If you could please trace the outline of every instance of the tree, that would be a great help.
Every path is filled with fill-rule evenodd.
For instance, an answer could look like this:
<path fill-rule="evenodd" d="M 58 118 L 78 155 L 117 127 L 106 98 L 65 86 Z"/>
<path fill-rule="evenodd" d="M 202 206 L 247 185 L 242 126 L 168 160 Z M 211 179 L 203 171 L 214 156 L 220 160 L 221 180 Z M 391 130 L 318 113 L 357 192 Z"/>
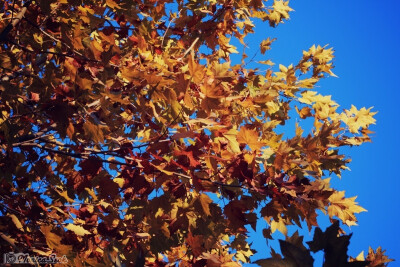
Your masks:
<path fill-rule="evenodd" d="M 347 146 L 357 146 L 370 141 L 369 126 L 375 122 L 371 109 L 353 107 L 341 111 L 331 97 L 318 94 L 314 87 L 319 80 L 332 74 L 333 49 L 326 46 L 313 46 L 303 53 L 301 60 L 296 65 L 273 67 L 271 60 L 259 61 L 261 68 L 247 68 L 246 54 L 242 52 L 242 63 L 233 64 L 231 54 L 238 53 L 235 40 L 244 45 L 246 35 L 254 32 L 254 20 L 264 20 L 273 28 L 290 17 L 288 1 L 230 0 L 197 1 L 141 0 L 68 1 L 62 0 L 26 2 L 7 0 L 1 9 L 0 32 L 0 109 L 0 173 L 1 251 L 15 251 L 44 256 L 54 253 L 66 256 L 71 266 L 149 265 L 156 266 L 178 263 L 182 266 L 236 266 L 248 262 L 255 251 L 245 239 L 259 219 L 265 219 L 270 226 L 262 232 L 267 240 L 277 230 L 287 235 L 287 226 L 305 221 L 310 232 L 316 226 L 314 238 L 306 247 L 297 232 L 280 243 L 282 256 L 272 250 L 272 258 L 256 261 L 260 266 L 313 266 L 312 252 L 324 250 L 326 266 L 383 266 L 390 261 L 381 249 L 369 250 L 367 257 L 348 258 L 347 252 L 350 236 L 344 234 L 335 218 L 348 226 L 356 223 L 356 214 L 365 210 L 355 202 L 355 197 L 345 197 L 345 192 L 331 188 L 327 174 L 340 175 L 350 160 L 338 150 Z M 292 110 L 300 118 L 292 137 L 281 134 L 280 127 L 290 120 Z M 334 223 L 324 232 L 318 228 L 317 213 L 318 209 L 328 215 Z M 269 37 L 259 45 L 263 56 L 274 40 Z M 303 132 L 311 120 L 313 124 L 308 133 Z"/>

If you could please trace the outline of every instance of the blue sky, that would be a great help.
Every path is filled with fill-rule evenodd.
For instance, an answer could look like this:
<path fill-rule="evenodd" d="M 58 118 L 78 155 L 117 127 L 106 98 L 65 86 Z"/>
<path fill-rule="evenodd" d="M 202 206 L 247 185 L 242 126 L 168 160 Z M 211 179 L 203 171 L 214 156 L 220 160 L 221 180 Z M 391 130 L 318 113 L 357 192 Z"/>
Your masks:
<path fill-rule="evenodd" d="M 353 232 L 349 249 L 349 255 L 356 257 L 363 249 L 366 255 L 369 246 L 375 249 L 380 246 L 387 250 L 387 255 L 398 260 L 388 266 L 396 266 L 400 260 L 400 246 L 397 242 L 400 238 L 400 229 L 398 225 L 400 208 L 400 175 L 397 169 L 400 165 L 399 151 L 400 147 L 399 121 L 400 113 L 400 51 L 400 1 L 391 0 L 383 1 L 362 0 L 344 1 L 326 1 L 308 0 L 306 1 L 291 1 L 291 7 L 296 11 L 291 13 L 291 19 L 275 29 L 261 23 L 256 23 L 256 33 L 246 39 L 250 47 L 246 52 L 250 59 L 258 48 L 258 43 L 267 37 L 277 37 L 277 41 L 272 44 L 272 48 L 264 57 L 257 56 L 255 60 L 271 59 L 275 63 L 287 65 L 295 63 L 300 59 L 302 52 L 314 44 L 327 45 L 334 47 L 336 57 L 334 73 L 340 78 L 331 77 L 319 83 L 318 92 L 330 95 L 343 108 L 350 108 L 353 103 L 357 108 L 374 106 L 374 111 L 378 111 L 376 118 L 378 123 L 371 128 L 375 133 L 372 142 L 358 147 L 341 150 L 352 158 L 351 171 L 344 172 L 341 179 L 333 177 L 331 181 L 336 189 L 345 190 L 348 197 L 358 196 L 357 201 L 368 211 L 358 215 L 359 225 L 346 230 Z M 259 225 L 259 233 L 249 235 L 259 253 L 252 259 L 269 257 L 269 249 L 265 249 L 265 241 L 261 233 L 263 225 Z M 328 225 L 329 221 L 321 215 L 319 221 L 323 231 Z M 303 231 L 306 240 L 313 238 L 307 231 Z M 285 238 L 278 233 L 275 238 Z M 315 266 L 320 266 L 320 256 Z M 269 243 L 275 247 L 277 243 Z"/>

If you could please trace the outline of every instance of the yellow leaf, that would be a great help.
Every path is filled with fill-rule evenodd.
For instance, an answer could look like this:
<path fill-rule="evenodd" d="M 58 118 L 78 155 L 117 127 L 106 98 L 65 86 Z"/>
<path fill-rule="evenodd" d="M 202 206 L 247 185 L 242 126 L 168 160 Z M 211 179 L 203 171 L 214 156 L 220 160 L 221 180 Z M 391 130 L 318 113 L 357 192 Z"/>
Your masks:
<path fill-rule="evenodd" d="M 345 112 L 340 115 L 339 118 L 346 124 L 347 124 L 351 133 L 358 133 L 359 128 L 366 128 L 371 124 L 375 124 L 376 120 L 372 117 L 378 112 L 371 112 L 372 107 L 368 109 L 364 107 L 359 110 L 353 105 L 352 106 L 350 110 L 345 110 Z"/>
<path fill-rule="evenodd" d="M 272 43 L 272 42 L 276 40 L 276 38 L 272 39 L 268 38 L 267 39 L 262 41 L 260 45 L 260 49 L 262 54 L 266 54 L 264 53 L 268 50 L 270 50 L 270 46 Z"/>
<path fill-rule="evenodd" d="M 62 191 L 60 192 L 59 190 L 55 190 L 58 194 L 70 203 L 73 203 L 74 201 L 73 199 L 69 197 L 67 191 Z"/>
<path fill-rule="evenodd" d="M 0 232 L 0 237 L 4 240 L 10 244 L 15 248 L 16 248 L 15 243 L 17 241 L 9 236 L 5 235 L 5 234 Z"/>
<path fill-rule="evenodd" d="M 23 231 L 24 229 L 21 223 L 17 217 L 15 216 L 17 215 L 11 214 L 6 215 L 11 218 L 14 224 L 18 230 Z"/>
<path fill-rule="evenodd" d="M 278 217 L 278 221 L 273 220 L 271 223 L 271 232 L 273 233 L 277 230 L 279 231 L 286 236 L 287 234 L 287 229 L 286 225 L 283 220 L 279 215 Z"/>
<path fill-rule="evenodd" d="M 356 258 L 357 261 L 364 261 L 365 259 L 364 255 L 364 251 L 363 251 L 360 253 L 359 254 Z"/>
<path fill-rule="evenodd" d="M 113 0 L 106 0 L 106 5 L 112 9 L 119 8 L 119 5 Z"/>
<path fill-rule="evenodd" d="M 192 52 L 188 62 L 189 71 L 194 83 L 200 83 L 203 79 L 205 71 L 204 70 L 204 66 L 198 64 L 194 58 L 194 56 Z"/>
<path fill-rule="evenodd" d="M 258 142 L 259 137 L 258 132 L 254 131 L 256 130 L 249 129 L 245 127 L 241 127 L 240 131 L 237 136 L 237 139 L 240 144 L 247 144 L 253 151 L 256 150 L 260 150 L 263 145 L 263 143 L 259 141 Z"/>
<path fill-rule="evenodd" d="M 335 191 L 329 198 L 330 205 L 328 208 L 328 213 L 330 217 L 335 216 L 342 220 L 342 222 L 348 225 L 354 225 L 357 220 L 354 213 L 358 213 L 366 211 L 365 209 L 358 205 L 355 201 L 356 197 L 346 198 L 344 196 L 346 191 Z"/>
<path fill-rule="evenodd" d="M 73 231 L 76 235 L 81 236 L 83 236 L 87 234 L 91 234 L 90 232 L 85 229 L 81 226 L 79 225 L 75 225 L 71 223 L 64 227 L 67 228 L 69 230 Z"/>
<path fill-rule="evenodd" d="M 118 184 L 119 187 L 122 188 L 125 182 L 125 179 L 121 178 L 114 178 L 113 181 Z"/>
<path fill-rule="evenodd" d="M 174 172 L 169 171 L 165 170 L 161 167 L 153 164 L 151 162 L 152 167 L 153 166 L 160 171 L 170 176 L 174 174 Z"/>
<path fill-rule="evenodd" d="M 274 63 L 270 60 L 266 60 L 264 61 L 258 61 L 258 63 L 267 65 L 272 66 L 276 64 Z"/>
<path fill-rule="evenodd" d="M 288 6 L 289 2 L 289 1 L 278 0 L 278 1 L 275 0 L 273 6 L 273 7 L 275 11 L 280 13 L 283 18 L 288 19 L 289 17 L 288 11 L 289 12 L 294 10 Z"/>
<path fill-rule="evenodd" d="M 240 153 L 241 150 L 240 149 L 239 144 L 237 138 L 237 130 L 235 129 L 230 129 L 230 130 L 222 135 L 228 140 L 228 144 L 230 149 L 233 153 Z"/>

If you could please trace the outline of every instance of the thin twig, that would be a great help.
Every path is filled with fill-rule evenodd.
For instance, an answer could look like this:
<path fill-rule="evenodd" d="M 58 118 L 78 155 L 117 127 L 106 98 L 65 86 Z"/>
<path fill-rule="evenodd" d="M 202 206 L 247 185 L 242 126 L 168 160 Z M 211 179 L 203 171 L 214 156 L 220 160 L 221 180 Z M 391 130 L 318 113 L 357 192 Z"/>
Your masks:
<path fill-rule="evenodd" d="M 198 42 L 199 38 L 200 37 L 196 37 L 196 38 L 192 43 L 190 46 L 185 52 L 182 57 L 181 57 L 177 60 L 180 61 L 193 49 L 194 45 Z"/>
<path fill-rule="evenodd" d="M 0 34 L 0 42 L 3 41 L 7 40 L 7 36 L 10 31 L 19 23 L 25 14 L 29 5 L 31 4 L 32 0 L 28 0 L 23 6 L 21 10 L 14 19 L 13 18 L 10 22 L 3 30 Z"/>

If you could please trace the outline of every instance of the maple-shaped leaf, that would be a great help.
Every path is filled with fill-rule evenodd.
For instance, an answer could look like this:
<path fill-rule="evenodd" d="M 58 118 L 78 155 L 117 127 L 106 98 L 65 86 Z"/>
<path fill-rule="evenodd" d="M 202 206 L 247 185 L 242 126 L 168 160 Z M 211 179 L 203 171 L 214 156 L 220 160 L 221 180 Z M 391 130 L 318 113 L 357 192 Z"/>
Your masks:
<path fill-rule="evenodd" d="M 348 262 L 348 257 L 347 252 L 350 241 L 351 235 L 339 235 L 340 228 L 339 227 L 339 221 L 336 220 L 332 225 L 327 228 L 325 232 L 324 232 L 318 227 L 315 229 L 314 236 L 312 241 L 307 242 L 312 252 L 324 251 L 324 267 L 347 266 L 363 267 L 368 265 L 368 262 L 364 261 Z"/>
<path fill-rule="evenodd" d="M 237 136 L 237 140 L 240 144 L 244 144 L 249 146 L 253 151 L 258 150 L 260 150 L 263 145 L 264 145 L 263 142 L 259 141 L 259 136 L 258 132 L 252 129 L 248 129 L 247 127 L 241 127 L 241 128 Z"/>
<path fill-rule="evenodd" d="M 358 133 L 359 129 L 362 128 L 367 128 L 370 124 L 375 124 L 376 120 L 372 117 L 378 112 L 371 112 L 372 107 L 368 109 L 362 107 L 359 111 L 353 104 L 350 110 L 345 110 L 345 112 L 341 114 L 340 119 L 346 124 L 347 124 L 351 133 Z"/>
<path fill-rule="evenodd" d="M 366 211 L 365 209 L 358 205 L 354 200 L 358 197 L 345 198 L 345 191 L 335 191 L 328 199 L 330 203 L 328 209 L 328 213 L 331 218 L 335 216 L 341 219 L 344 224 L 351 225 L 355 225 L 357 220 L 354 214 Z"/>
<path fill-rule="evenodd" d="M 255 263 L 262 267 L 296 267 L 298 266 L 295 261 L 294 261 L 291 259 L 286 259 L 268 258 L 266 259 L 261 259 L 254 262 Z"/>
<path fill-rule="evenodd" d="M 277 230 L 281 232 L 282 234 L 287 235 L 287 229 L 285 221 L 278 215 L 278 220 L 273 219 L 270 225 L 271 225 L 271 232 L 273 233 Z"/>
<path fill-rule="evenodd" d="M 272 26 L 275 26 L 281 22 L 283 18 L 284 19 L 288 19 L 289 17 L 289 13 L 287 13 L 294 10 L 290 7 L 289 6 L 289 1 L 279 0 L 274 0 L 273 7 L 272 11 L 267 16 L 270 22 L 271 27 Z"/>
<path fill-rule="evenodd" d="M 66 245 L 61 242 L 62 238 L 61 236 L 56 233 L 55 228 L 54 230 L 52 226 L 48 226 L 44 225 L 40 227 L 40 230 L 44 236 L 46 240 L 46 242 L 49 248 L 54 250 L 58 252 L 62 255 L 70 255 L 73 251 L 72 246 L 70 245 Z"/>
<path fill-rule="evenodd" d="M 92 156 L 87 159 L 82 160 L 79 165 L 81 168 L 80 174 L 85 175 L 95 176 L 100 170 L 102 166 L 102 164 L 101 159 Z"/>
<path fill-rule="evenodd" d="M 270 45 L 271 47 L 272 42 L 276 40 L 276 38 L 272 39 L 268 38 L 267 39 L 262 41 L 260 45 L 260 49 L 262 54 L 266 54 L 264 53 L 268 50 L 270 50 Z"/>
<path fill-rule="evenodd" d="M 368 267 L 383 267 L 388 265 L 386 264 L 395 260 L 393 259 L 391 259 L 384 253 L 387 252 L 380 247 L 378 247 L 375 252 L 371 247 L 369 247 L 368 254 L 366 258 L 367 261 L 369 261 Z"/>
<path fill-rule="evenodd" d="M 100 143 L 104 142 L 104 136 L 102 131 L 99 125 L 94 124 L 89 121 L 87 121 L 83 124 L 83 128 L 85 133 L 88 138 L 96 143 Z"/>
<path fill-rule="evenodd" d="M 198 200 L 201 206 L 204 213 L 205 214 L 208 216 L 211 216 L 210 209 L 209 205 L 213 202 L 212 200 L 208 195 L 204 194 L 200 194 L 198 197 Z"/>

